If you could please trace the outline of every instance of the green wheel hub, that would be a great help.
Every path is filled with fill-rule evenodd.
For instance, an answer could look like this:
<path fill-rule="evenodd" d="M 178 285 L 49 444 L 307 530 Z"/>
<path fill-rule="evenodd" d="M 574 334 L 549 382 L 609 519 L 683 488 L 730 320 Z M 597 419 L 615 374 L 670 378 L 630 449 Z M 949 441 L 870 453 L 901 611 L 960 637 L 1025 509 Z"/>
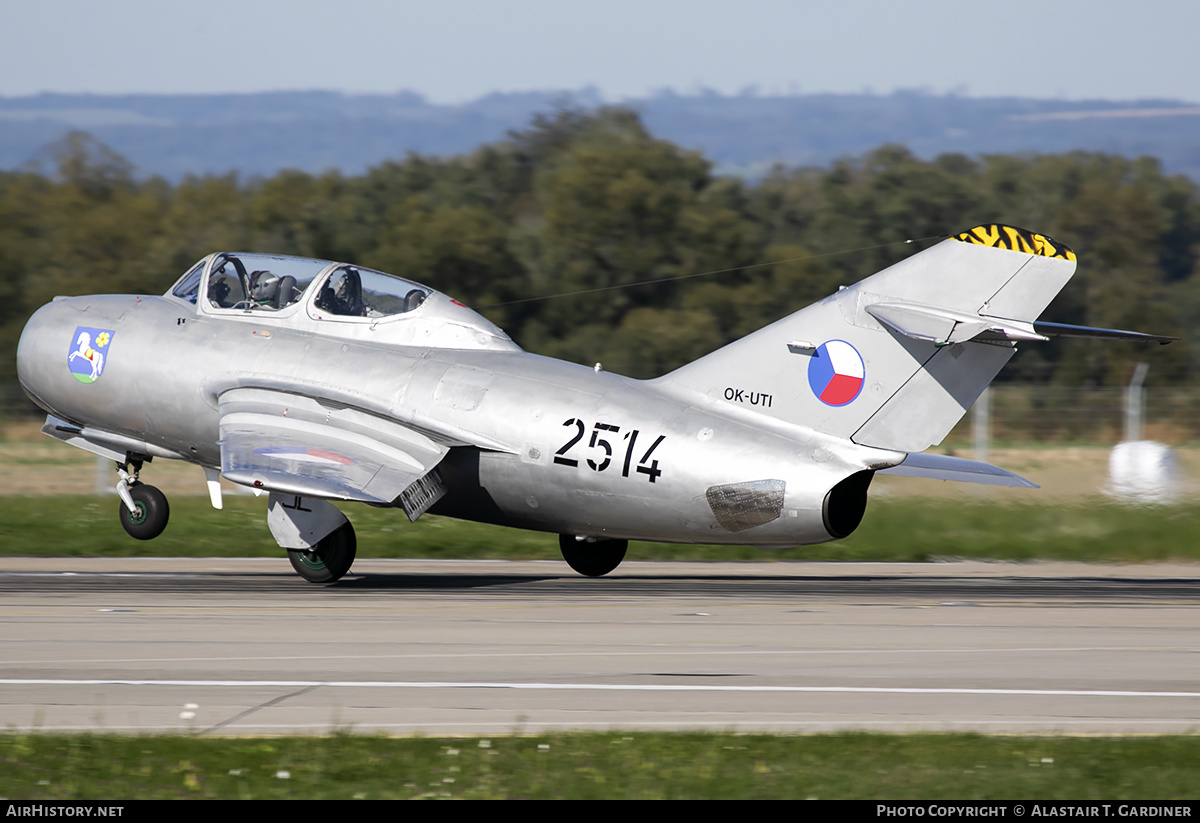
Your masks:
<path fill-rule="evenodd" d="M 135 504 L 135 511 L 129 512 L 128 517 L 129 521 L 133 524 L 138 525 L 142 524 L 146 518 L 146 507 L 142 502 L 138 501 Z"/>

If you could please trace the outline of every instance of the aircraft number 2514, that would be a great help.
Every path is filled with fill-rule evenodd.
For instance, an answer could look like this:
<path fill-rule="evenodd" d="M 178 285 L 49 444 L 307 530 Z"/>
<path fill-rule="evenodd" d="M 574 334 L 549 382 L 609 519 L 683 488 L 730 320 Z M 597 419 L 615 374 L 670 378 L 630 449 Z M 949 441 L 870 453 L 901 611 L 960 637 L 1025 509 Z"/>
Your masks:
<path fill-rule="evenodd" d="M 597 472 L 603 472 L 612 464 L 613 446 L 607 433 L 620 434 L 620 426 L 595 421 L 587 447 L 594 455 L 585 459 L 588 467 Z M 563 426 L 576 428 L 574 436 L 558 449 L 554 458 L 555 464 L 578 468 L 579 459 L 571 455 L 572 449 L 585 437 L 586 427 L 582 419 L 572 418 L 564 421 Z M 641 456 L 636 467 L 636 472 L 648 475 L 650 483 L 654 483 L 662 473 L 657 459 L 651 461 L 651 456 L 664 439 L 666 435 L 659 435 Z M 621 475 L 628 478 L 640 431 L 636 429 L 629 429 L 622 437 L 626 444 Z M 602 458 L 597 460 L 592 457 Z"/>

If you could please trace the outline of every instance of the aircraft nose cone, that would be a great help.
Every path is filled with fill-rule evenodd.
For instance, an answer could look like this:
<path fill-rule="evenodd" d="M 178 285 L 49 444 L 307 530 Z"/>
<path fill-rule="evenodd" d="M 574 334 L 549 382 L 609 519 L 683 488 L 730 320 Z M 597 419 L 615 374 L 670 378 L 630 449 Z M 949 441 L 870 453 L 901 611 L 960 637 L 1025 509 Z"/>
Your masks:
<path fill-rule="evenodd" d="M 27 322 L 18 341 L 17 354 L 17 369 L 19 382 L 27 395 L 43 408 L 49 408 L 43 399 L 49 387 L 49 379 L 56 360 L 63 356 L 62 334 L 54 331 L 62 324 L 56 322 L 57 308 L 52 302 L 40 308 Z"/>

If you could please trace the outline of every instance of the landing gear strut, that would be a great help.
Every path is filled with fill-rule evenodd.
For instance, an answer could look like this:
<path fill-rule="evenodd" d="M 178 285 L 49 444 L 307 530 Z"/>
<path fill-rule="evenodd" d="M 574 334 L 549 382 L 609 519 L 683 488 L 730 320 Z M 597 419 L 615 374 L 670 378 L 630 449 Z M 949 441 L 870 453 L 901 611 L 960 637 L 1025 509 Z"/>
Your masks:
<path fill-rule="evenodd" d="M 585 576 L 595 577 L 602 576 L 616 569 L 625 557 L 629 541 L 622 539 L 579 538 L 569 534 L 559 536 L 560 550 L 567 563 L 574 571 Z"/>
<path fill-rule="evenodd" d="M 143 461 L 131 459 L 126 464 L 117 464 L 117 471 L 121 478 L 115 487 L 121 500 L 119 516 L 122 526 L 129 535 L 140 540 L 150 540 L 160 535 L 165 528 L 169 518 L 169 507 L 165 495 L 155 487 L 141 483 L 137 478 Z"/>

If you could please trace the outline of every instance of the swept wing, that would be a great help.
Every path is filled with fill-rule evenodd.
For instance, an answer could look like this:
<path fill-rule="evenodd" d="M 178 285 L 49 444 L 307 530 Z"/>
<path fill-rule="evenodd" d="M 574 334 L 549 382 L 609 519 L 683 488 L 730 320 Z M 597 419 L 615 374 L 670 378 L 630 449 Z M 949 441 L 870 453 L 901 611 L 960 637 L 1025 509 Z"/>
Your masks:
<path fill-rule="evenodd" d="M 449 448 L 400 423 L 328 400 L 262 388 L 235 388 L 222 393 L 219 400 L 219 422 L 222 474 L 234 483 L 271 492 L 364 502 L 380 505 L 401 504 L 413 519 L 445 493 L 435 476 L 425 480 Z"/>

